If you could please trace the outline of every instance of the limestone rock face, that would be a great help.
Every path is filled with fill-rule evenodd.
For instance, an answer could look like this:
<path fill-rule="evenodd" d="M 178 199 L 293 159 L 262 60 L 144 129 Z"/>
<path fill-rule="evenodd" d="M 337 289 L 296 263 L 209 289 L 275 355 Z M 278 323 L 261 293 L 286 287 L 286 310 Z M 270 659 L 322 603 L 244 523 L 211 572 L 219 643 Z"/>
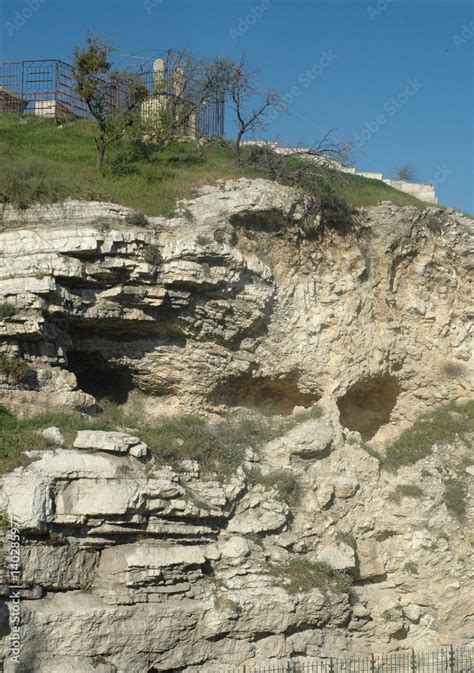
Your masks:
<path fill-rule="evenodd" d="M 388 203 L 358 212 L 354 231 L 344 236 L 333 231 L 316 240 L 303 237 L 304 205 L 292 189 L 263 180 L 242 179 L 200 189 L 193 200 L 180 204 L 181 218 L 151 218 L 144 229 L 126 224 L 131 211 L 111 204 L 73 202 L 18 211 L 5 207 L 0 242 L 0 300 L 15 306 L 16 314 L 0 321 L 3 353 L 26 358 L 33 371 L 20 385 L 4 376 L 0 383 L 0 402 L 21 413 L 56 405 L 92 412 L 96 406 L 93 395 L 114 395 L 118 400 L 140 405 L 146 415 L 193 407 L 200 412 L 249 405 L 287 414 L 318 399 L 350 430 L 369 438 L 379 432 L 382 438 L 432 405 L 470 393 L 472 325 L 469 315 L 472 219 L 454 210 L 398 208 Z"/>
<path fill-rule="evenodd" d="M 0 404 L 23 416 L 54 407 L 98 414 L 102 397 L 110 397 L 142 419 L 165 413 L 225 413 L 248 408 L 293 421 L 291 429 L 259 448 L 249 443 L 242 466 L 231 476 L 204 473 L 194 460 L 182 461 L 178 469 L 162 463 L 128 427 L 121 432 L 79 431 L 72 442 L 54 426 L 44 433 L 49 448 L 29 447 L 27 463 L 0 477 L 0 511 L 13 513 L 22 534 L 22 664 L 13 670 L 9 661 L 7 564 L 3 569 L 0 656 L 8 673 L 148 673 L 177 671 L 211 673 L 245 664 L 348 657 L 413 648 L 426 649 L 472 642 L 472 547 L 467 531 L 473 510 L 473 472 L 468 433 L 432 448 L 430 456 L 390 473 L 372 456 L 422 413 L 450 400 L 465 400 L 471 393 L 472 316 L 469 310 L 473 220 L 455 210 L 398 208 L 389 203 L 358 211 L 353 231 L 343 235 L 314 221 L 315 237 L 306 237 L 305 205 L 293 190 L 267 181 L 242 179 L 200 189 L 193 199 L 180 204 L 174 219 L 150 218 L 144 227 L 129 225 L 131 210 L 110 204 L 72 202 L 17 211 L 5 206 L 0 233 L 0 301 L 13 305 L 16 314 L 0 319 L 0 352 L 8 358 L 22 357 L 31 369 L 21 381 L 0 371 Z M 449 504 L 448 486 L 462 475 L 464 509 L 461 517 Z M 353 581 L 351 597 L 327 568 Z M 5 554 L 8 531 L 1 529 Z M 320 416 L 308 411 L 317 401 Z"/>

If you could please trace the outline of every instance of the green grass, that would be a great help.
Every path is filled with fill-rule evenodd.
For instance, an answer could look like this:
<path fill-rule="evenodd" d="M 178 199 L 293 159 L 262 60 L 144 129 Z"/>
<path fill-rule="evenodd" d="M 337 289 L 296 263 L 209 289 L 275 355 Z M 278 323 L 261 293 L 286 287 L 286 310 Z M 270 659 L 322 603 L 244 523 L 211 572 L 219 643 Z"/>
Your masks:
<path fill-rule="evenodd" d="M 176 143 L 161 152 L 140 148 L 129 142 L 110 147 L 106 158 L 104 175 L 97 174 L 95 167 L 94 123 L 83 119 L 58 126 L 52 121 L 30 117 L 19 121 L 18 115 L 1 113 L 0 120 L 0 201 L 13 203 L 22 207 L 35 200 L 42 202 L 60 200 L 66 197 L 106 200 L 127 206 L 151 216 L 172 213 L 178 199 L 189 198 L 197 187 L 215 183 L 217 179 L 229 179 L 264 176 L 261 172 L 236 163 L 230 144 L 208 143 L 201 149 L 193 142 Z M 421 202 L 378 181 L 347 174 L 343 192 L 353 206 L 371 206 L 383 200 L 390 200 L 397 205 L 414 205 L 420 208 L 425 207 Z"/>
<path fill-rule="evenodd" d="M 0 406 L 0 474 L 10 471 L 16 467 L 27 464 L 29 460 L 23 451 L 30 450 L 40 450 L 48 448 L 47 441 L 38 433 L 42 429 L 53 426 L 59 427 L 68 442 L 72 442 L 77 431 L 85 429 L 100 430 L 109 430 L 114 428 L 108 420 L 96 420 L 86 419 L 79 414 L 52 412 L 43 413 L 30 418 L 20 419 L 16 418 L 6 409 Z"/>
<path fill-rule="evenodd" d="M 450 404 L 422 417 L 414 423 L 412 427 L 403 432 L 399 438 L 387 449 L 384 465 L 390 469 L 397 469 L 402 466 L 413 464 L 430 455 L 434 444 L 445 444 L 453 442 L 458 435 L 463 437 L 474 431 L 474 400 L 461 405 Z"/>
<path fill-rule="evenodd" d="M 351 579 L 345 572 L 336 570 L 324 562 L 312 562 L 304 558 L 297 558 L 290 560 L 287 564 L 276 565 L 271 568 L 271 574 L 285 581 L 286 590 L 290 593 L 306 593 L 316 588 L 320 589 L 324 592 L 330 591 L 343 594 L 350 594 L 352 582 Z"/>
<path fill-rule="evenodd" d="M 144 426 L 140 419 L 126 416 L 120 407 L 108 401 L 100 401 L 104 411 L 99 417 L 92 418 L 76 413 L 47 412 L 25 419 L 19 419 L 10 414 L 7 409 L 0 407 L 0 474 L 29 461 L 23 452 L 30 449 L 47 449 L 48 444 L 38 431 L 51 426 L 57 426 L 65 438 L 67 446 L 71 446 L 77 430 L 111 430 L 132 432 L 148 445 L 158 465 L 170 464 L 177 468 L 183 460 L 197 460 L 204 473 L 232 474 L 243 461 L 245 450 L 248 446 L 256 447 L 279 434 L 278 425 L 271 419 L 261 416 L 243 416 L 221 420 L 215 423 L 194 415 L 169 416 L 158 418 Z M 296 497 L 297 485 L 283 474 L 278 474 L 274 484 L 290 499 Z"/>
<path fill-rule="evenodd" d="M 177 199 L 189 198 L 196 187 L 215 183 L 216 179 L 226 178 L 253 177 L 255 173 L 236 165 L 230 148 L 211 143 L 201 150 L 192 142 L 177 143 L 161 152 L 153 152 L 147 157 L 131 150 L 129 142 L 121 148 L 111 147 L 106 159 L 105 175 L 99 175 L 95 169 L 94 123 L 84 120 L 77 121 L 57 126 L 53 121 L 28 118 L 20 125 L 17 115 L 0 114 L 0 149 L 1 163 L 0 170 L 4 177 L 0 185 L 0 198 L 2 194 L 2 184 L 17 164 L 22 170 L 36 163 L 54 184 L 60 199 L 67 195 L 75 198 L 96 199 L 115 202 L 152 215 L 169 214 L 174 210 Z M 48 195 L 43 195 L 42 190 L 35 188 L 32 193 L 43 202 L 48 201 Z M 25 205 L 24 198 L 14 193 L 13 197 L 19 205 Z"/>
<path fill-rule="evenodd" d="M 356 175 L 346 174 L 344 179 L 345 184 L 342 189 L 342 195 L 355 207 L 362 207 L 375 206 L 382 200 L 391 201 L 398 206 L 414 206 L 420 209 L 424 209 L 429 205 L 408 194 L 398 191 L 379 180 L 371 179 Z"/>
<path fill-rule="evenodd" d="M 11 304 L 7 302 L 3 302 L 1 303 L 0 304 L 0 320 L 7 318 L 13 317 L 16 313 L 16 308 Z"/>

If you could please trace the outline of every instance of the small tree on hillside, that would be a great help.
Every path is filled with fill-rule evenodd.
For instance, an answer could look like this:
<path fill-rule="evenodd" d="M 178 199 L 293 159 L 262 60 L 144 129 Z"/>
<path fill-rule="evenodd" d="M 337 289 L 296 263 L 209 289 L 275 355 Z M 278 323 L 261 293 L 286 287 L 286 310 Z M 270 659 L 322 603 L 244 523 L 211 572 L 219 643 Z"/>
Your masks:
<path fill-rule="evenodd" d="M 395 169 L 395 179 L 410 182 L 416 181 L 416 172 L 414 168 L 411 164 L 406 163 L 400 166 Z"/>
<path fill-rule="evenodd" d="M 112 72 L 109 57 L 114 50 L 110 44 L 100 40 L 89 33 L 86 48 L 75 47 L 72 57 L 74 77 L 76 81 L 76 90 L 78 94 L 85 102 L 90 112 L 97 122 L 98 126 L 98 134 L 95 139 L 97 151 L 96 166 L 98 170 L 102 170 L 106 150 L 109 145 L 123 138 L 127 130 L 133 123 L 140 104 L 148 95 L 148 90 L 140 81 L 138 77 L 126 72 Z"/>
<path fill-rule="evenodd" d="M 233 68 L 228 74 L 228 92 L 235 115 L 237 130 L 235 141 L 235 149 L 237 158 L 240 162 L 241 150 L 241 142 L 244 135 L 248 132 L 264 126 L 265 118 L 265 113 L 272 109 L 282 111 L 286 109 L 285 101 L 278 91 L 270 90 L 261 94 L 257 86 L 256 73 L 245 72 L 245 65 L 242 61 L 239 64 L 228 62 L 227 68 Z"/>

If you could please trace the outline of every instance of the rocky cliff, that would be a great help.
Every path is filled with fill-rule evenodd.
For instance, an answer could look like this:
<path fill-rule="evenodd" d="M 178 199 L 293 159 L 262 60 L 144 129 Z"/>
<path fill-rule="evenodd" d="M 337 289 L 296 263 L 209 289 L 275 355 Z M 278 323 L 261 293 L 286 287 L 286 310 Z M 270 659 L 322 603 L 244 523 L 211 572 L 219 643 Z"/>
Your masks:
<path fill-rule="evenodd" d="M 469 642 L 472 632 L 472 542 L 467 533 L 472 507 L 472 429 L 436 443 L 423 459 L 388 470 L 377 456 L 421 415 L 449 402 L 464 402 L 472 395 L 470 287 L 473 220 L 454 210 L 398 208 L 389 203 L 358 212 L 349 231 L 329 228 L 314 214 L 308 235 L 308 211 L 296 192 L 268 181 L 243 179 L 201 189 L 192 201 L 181 203 L 174 218 L 148 218 L 111 204 L 73 202 L 23 211 L 3 210 L 0 237 L 0 298 L 11 307 L 0 322 L 4 362 L 27 361 L 29 369 L 19 382 L 5 366 L 0 385 L 0 403 L 19 416 L 59 407 L 100 416 L 101 398 L 110 397 L 132 416 L 144 419 L 193 411 L 213 420 L 225 415 L 265 415 L 266 422 L 284 428 L 279 435 L 246 448 L 242 464 L 232 473 L 212 474 L 193 460 L 166 466 L 129 428 L 118 434 L 82 430 L 71 440 L 50 429 L 50 449 L 29 452 L 29 462 L 2 476 L 0 509 L 14 514 L 22 531 L 21 618 L 22 664 L 15 671 L 129 673 L 213 671 L 255 661 L 355 655 Z M 450 507 L 447 495 L 452 481 L 462 486 L 462 508 Z M 8 614 L 3 612 L 5 670 L 10 670 Z M 297 487 L 297 498 L 281 487 L 282 479 Z M 464 415 L 461 407 L 446 412 L 454 421 Z"/>

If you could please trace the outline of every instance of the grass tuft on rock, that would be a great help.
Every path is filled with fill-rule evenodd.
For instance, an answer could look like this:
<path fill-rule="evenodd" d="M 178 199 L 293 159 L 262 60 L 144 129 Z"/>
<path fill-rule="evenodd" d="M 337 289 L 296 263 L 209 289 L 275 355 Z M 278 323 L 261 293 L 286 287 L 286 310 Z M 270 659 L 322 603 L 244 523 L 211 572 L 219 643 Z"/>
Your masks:
<path fill-rule="evenodd" d="M 254 484 L 261 484 L 267 488 L 274 488 L 277 492 L 280 498 L 290 507 L 297 505 L 301 499 L 302 493 L 301 486 L 295 474 L 289 470 L 276 470 L 263 476 L 260 470 L 255 468 L 247 473 L 248 481 Z"/>
<path fill-rule="evenodd" d="M 466 485 L 463 479 L 455 478 L 445 480 L 445 502 L 447 509 L 457 517 L 462 518 L 465 512 L 467 504 L 467 490 Z"/>
<path fill-rule="evenodd" d="M 16 308 L 10 303 L 6 302 L 2 302 L 1 304 L 0 302 L 0 320 L 3 320 L 7 318 L 13 317 L 16 313 Z"/>
<path fill-rule="evenodd" d="M 331 591 L 335 593 L 344 594 L 349 594 L 351 591 L 352 581 L 349 575 L 342 571 L 336 570 L 326 563 L 322 562 L 312 562 L 304 558 L 295 558 L 284 564 L 273 566 L 271 574 L 280 578 L 284 581 L 287 591 L 292 594 L 299 593 L 307 593 L 314 589 L 319 589 L 325 592 Z"/>
<path fill-rule="evenodd" d="M 384 464 L 390 469 L 395 470 L 402 466 L 414 464 L 420 460 L 430 455 L 434 444 L 448 444 L 453 442 L 457 436 L 463 437 L 474 431 L 474 399 L 466 403 L 458 405 L 452 403 L 429 414 L 423 416 L 414 423 L 412 427 L 403 432 L 399 438 L 387 449 Z"/>
<path fill-rule="evenodd" d="M 47 442 L 39 431 L 48 427 L 55 426 L 59 428 L 68 442 L 72 443 L 76 432 L 83 429 L 102 430 L 114 429 L 108 421 L 87 419 L 79 414 L 54 412 L 47 412 L 28 418 L 20 419 L 15 417 L 4 407 L 0 405 L 0 474 L 8 472 L 19 466 L 28 464 L 30 460 L 24 451 L 33 450 L 42 450 L 50 448 Z"/>

